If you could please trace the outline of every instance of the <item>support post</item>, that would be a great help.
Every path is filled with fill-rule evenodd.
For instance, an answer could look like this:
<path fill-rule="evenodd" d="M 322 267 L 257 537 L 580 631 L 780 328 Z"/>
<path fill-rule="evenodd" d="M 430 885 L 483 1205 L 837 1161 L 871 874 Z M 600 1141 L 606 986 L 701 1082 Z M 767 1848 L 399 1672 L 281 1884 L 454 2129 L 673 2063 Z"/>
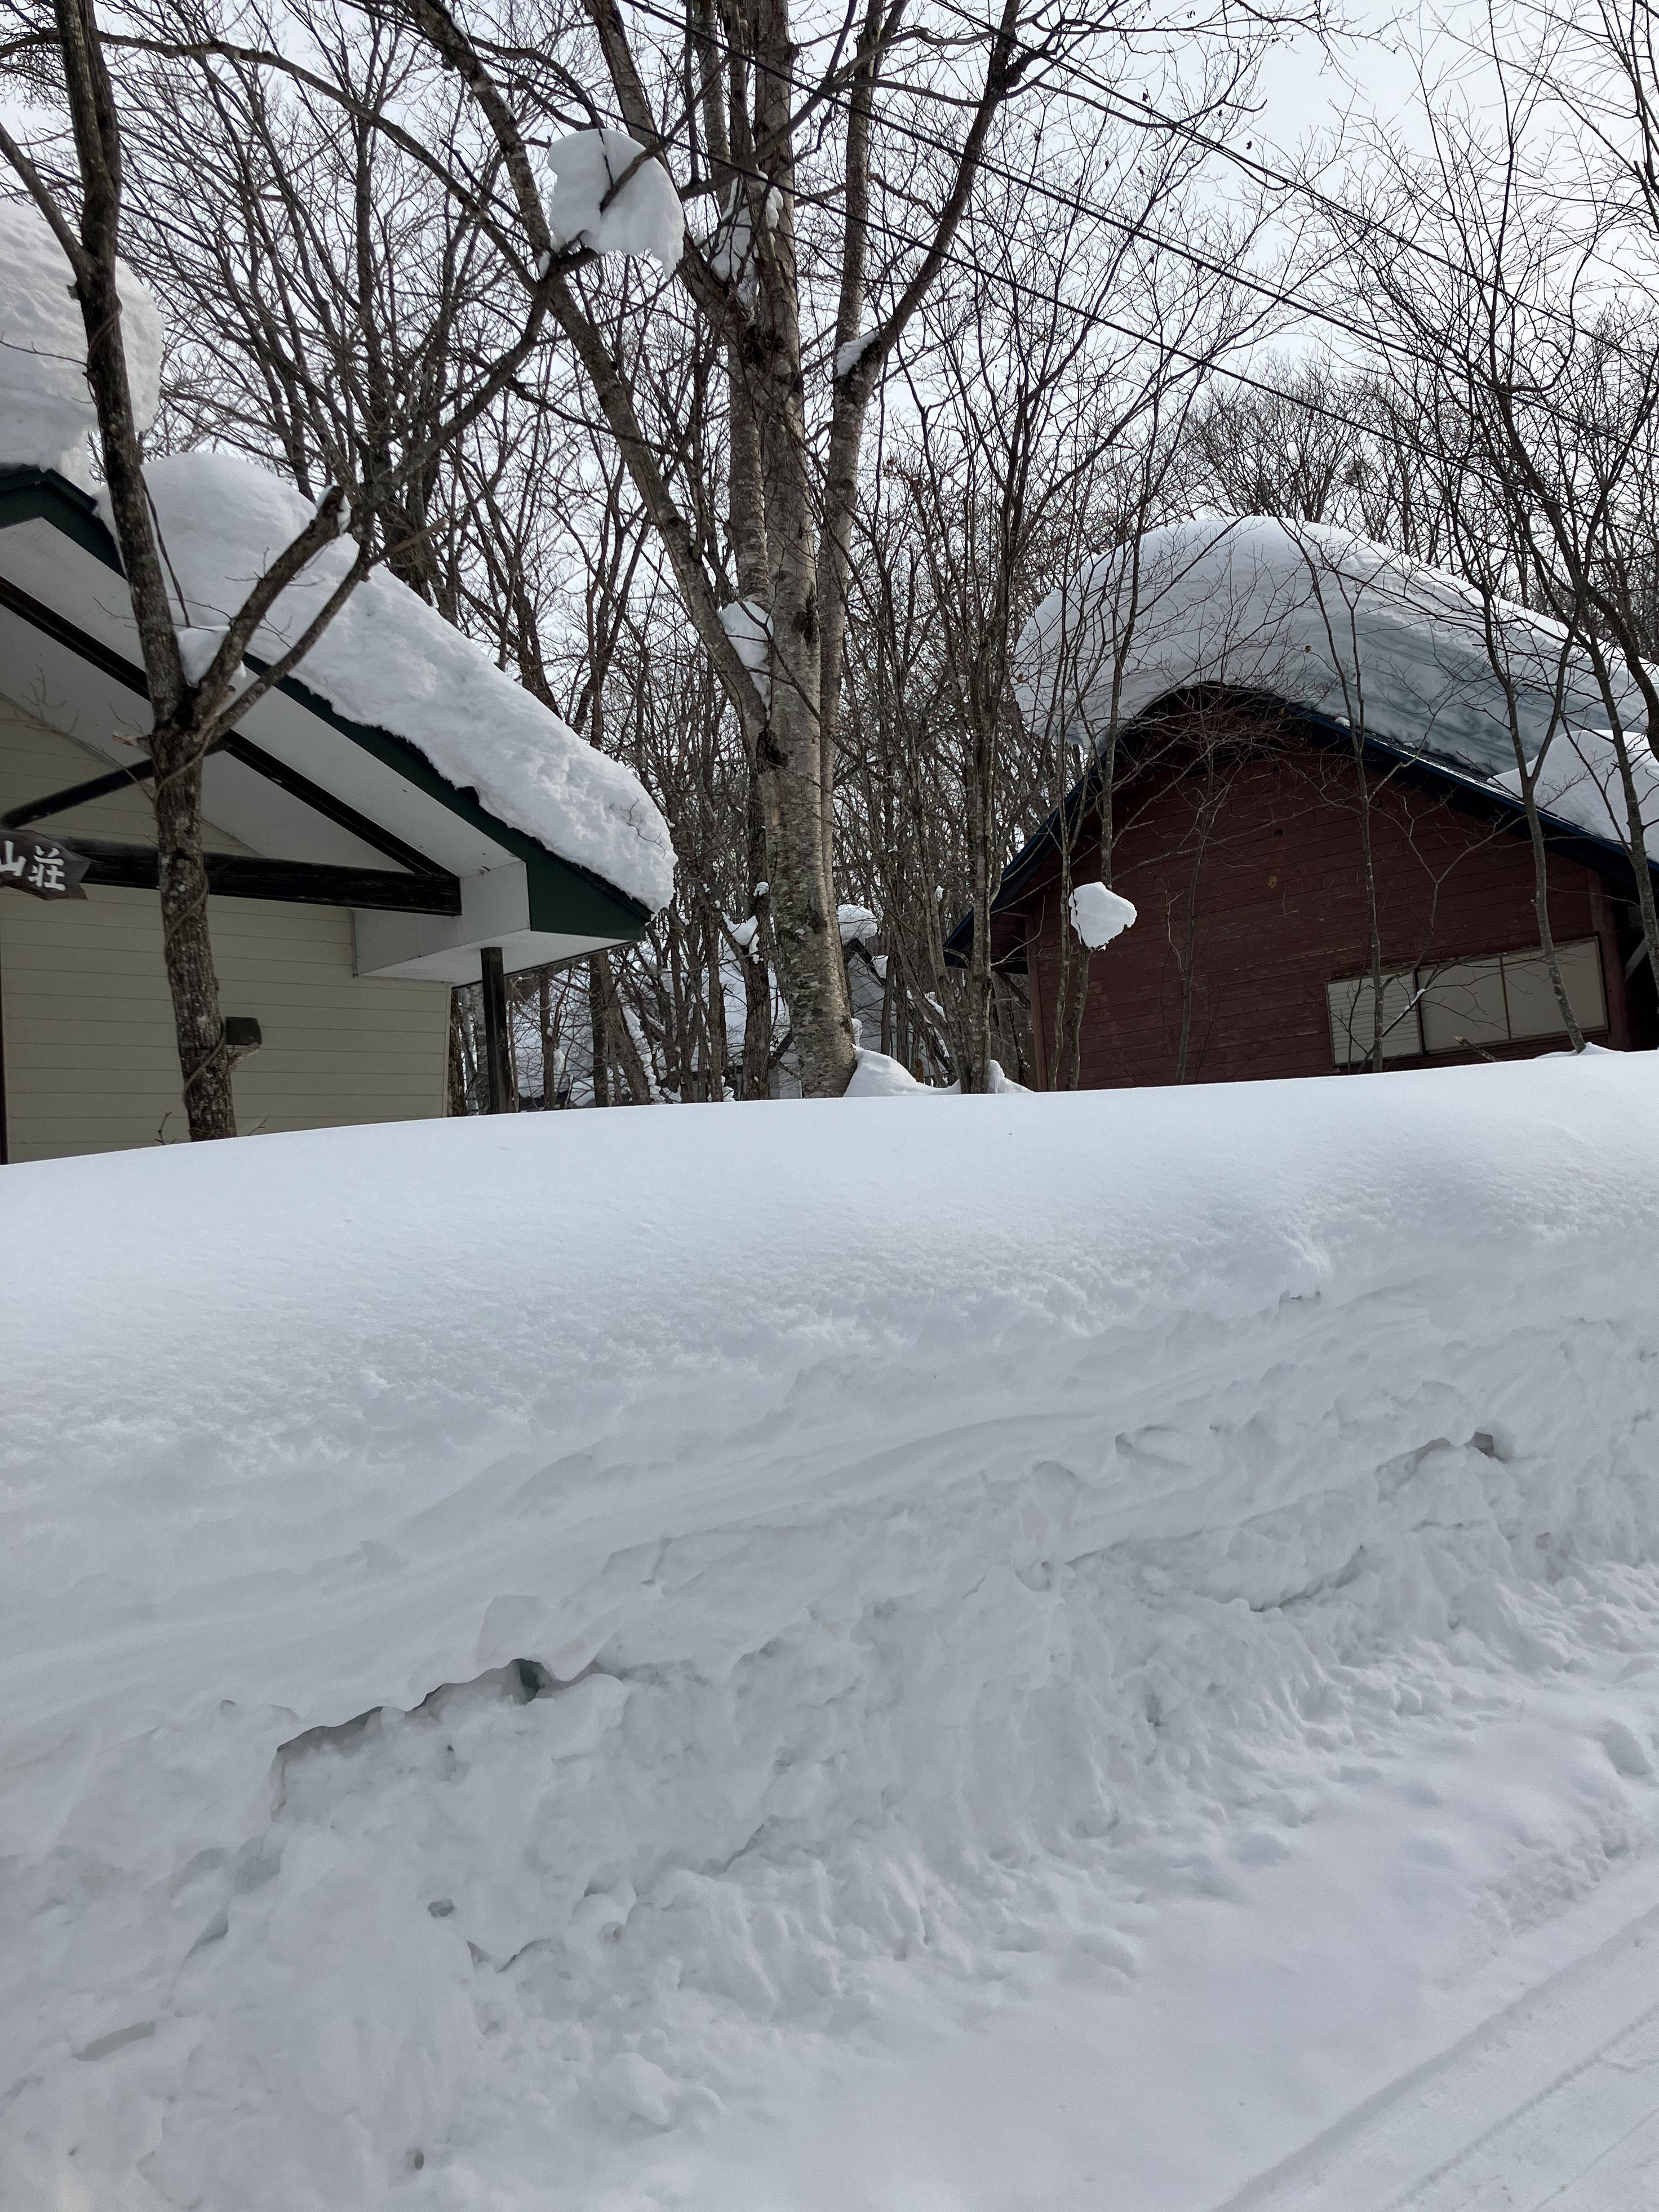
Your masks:
<path fill-rule="evenodd" d="M 485 1033 L 487 1111 L 493 1115 L 517 1110 L 516 1085 L 514 1077 L 502 954 L 500 946 L 481 947 L 482 983 Z"/>

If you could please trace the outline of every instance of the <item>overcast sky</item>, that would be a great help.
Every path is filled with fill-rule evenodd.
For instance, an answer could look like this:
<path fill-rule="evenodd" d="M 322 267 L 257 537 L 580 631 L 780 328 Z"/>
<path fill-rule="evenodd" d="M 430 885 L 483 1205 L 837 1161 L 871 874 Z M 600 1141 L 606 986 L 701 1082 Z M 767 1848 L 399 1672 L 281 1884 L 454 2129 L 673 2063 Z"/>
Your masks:
<path fill-rule="evenodd" d="M 1282 152 L 1295 152 L 1312 138 L 1333 136 L 1346 115 L 1375 122 L 1396 137 L 1418 138 L 1420 100 L 1415 69 L 1415 57 L 1425 57 L 1431 78 L 1457 67 L 1473 90 L 1479 88 L 1464 53 L 1464 41 L 1480 39 L 1486 14 L 1480 0 L 1437 0 L 1431 8 L 1394 4 L 1392 0 L 1338 0 L 1347 30 L 1324 46 L 1310 33 L 1294 38 L 1268 55 L 1261 82 L 1262 140 Z"/>

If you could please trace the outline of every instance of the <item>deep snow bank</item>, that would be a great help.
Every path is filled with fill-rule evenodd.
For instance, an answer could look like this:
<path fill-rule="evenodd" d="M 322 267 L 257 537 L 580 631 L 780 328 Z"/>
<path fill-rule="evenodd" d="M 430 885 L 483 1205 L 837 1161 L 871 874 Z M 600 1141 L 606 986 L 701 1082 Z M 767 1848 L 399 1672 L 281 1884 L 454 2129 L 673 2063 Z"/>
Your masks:
<path fill-rule="evenodd" d="M 1176 1092 L 636 1111 L 324 1133 L 12 1170 L 0 1183 L 6 1270 L 3 1739 L 0 2176 L 8 2203 L 227 2207 L 690 2203 L 680 2151 L 781 2062 L 876 2034 L 885 2008 L 1006 1986 L 1062 1937 L 1109 1975 L 1130 1971 L 1149 1900 L 1226 1891 L 1228 1838 L 1293 1832 L 1314 1817 L 1340 1764 L 1509 1680 L 1659 1647 L 1652 1502 L 1659 1072 L 1648 1059 L 1595 1055 L 1514 1066 Z M 1650 1759 L 1638 1716 L 1617 1722 L 1528 1876 L 1493 1877 L 1480 1926 L 1492 1945 L 1643 1844 Z M 645 2141 L 674 2154 L 641 2181 Z"/>

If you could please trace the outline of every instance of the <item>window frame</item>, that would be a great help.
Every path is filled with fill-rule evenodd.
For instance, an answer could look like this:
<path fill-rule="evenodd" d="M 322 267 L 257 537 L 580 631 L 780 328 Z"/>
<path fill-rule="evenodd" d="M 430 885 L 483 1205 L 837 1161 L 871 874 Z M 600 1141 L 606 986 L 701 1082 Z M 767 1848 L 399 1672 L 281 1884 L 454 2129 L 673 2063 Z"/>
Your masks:
<path fill-rule="evenodd" d="M 1388 1018 L 1391 989 L 1407 981 L 1409 1004 L 1386 1023 L 1382 1061 L 1443 1058 L 1492 1047 L 1535 1044 L 1569 1035 L 1564 1024 L 1516 1028 L 1516 1011 L 1510 994 L 1510 971 L 1542 970 L 1550 1006 L 1554 1000 L 1541 945 L 1417 963 L 1413 968 L 1389 967 L 1383 970 L 1383 1009 Z M 1475 989 L 1494 970 L 1504 1009 L 1504 1032 L 1495 1035 L 1488 1020 L 1479 1037 L 1465 1035 L 1431 1043 L 1430 1014 L 1443 1013 L 1429 995 L 1449 975 L 1468 975 Z M 1587 1036 L 1605 1034 L 1610 1026 L 1606 975 L 1600 936 L 1593 935 L 1561 942 L 1554 947 L 1580 1032 Z M 1333 1062 L 1340 1070 L 1362 1066 L 1370 1059 L 1370 1040 L 1369 1003 L 1373 981 L 1369 973 L 1329 978 L 1325 986 Z M 1338 1018 L 1344 993 L 1348 994 L 1346 1013 Z M 1586 984 L 1593 995 L 1580 1003 Z"/>

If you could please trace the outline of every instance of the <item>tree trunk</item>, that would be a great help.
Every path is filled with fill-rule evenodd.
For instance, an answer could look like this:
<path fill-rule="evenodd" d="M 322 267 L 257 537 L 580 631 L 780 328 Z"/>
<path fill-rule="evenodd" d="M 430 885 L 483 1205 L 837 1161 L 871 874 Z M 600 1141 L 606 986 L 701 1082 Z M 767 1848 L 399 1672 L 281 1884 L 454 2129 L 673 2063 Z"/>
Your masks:
<path fill-rule="evenodd" d="M 646 1065 L 627 1020 L 625 1008 L 613 982 L 608 1017 L 615 1053 L 629 1092 L 629 1103 L 639 1107 L 652 1103 L 651 1085 Z"/>
<path fill-rule="evenodd" d="M 462 999 L 460 989 L 452 989 L 447 1054 L 447 1113 L 451 1117 L 464 1116 L 467 1110 L 467 1079 L 462 1045 L 463 1028 Z"/>
<path fill-rule="evenodd" d="M 1373 849 L 1369 773 L 1364 757 L 1363 728 L 1356 726 L 1353 738 L 1361 845 L 1362 873 L 1366 902 L 1370 975 L 1373 992 L 1371 1036 L 1366 1047 L 1366 1063 L 1369 1072 L 1382 1071 L 1385 1041 L 1382 944 L 1379 902 Z"/>
<path fill-rule="evenodd" d="M 769 147 L 768 186 L 753 196 L 753 235 L 759 264 L 755 314 L 743 348 L 746 389 L 753 396 L 763 486 L 770 639 L 767 719 L 756 746 L 767 834 L 772 917 L 779 962 L 805 1095 L 839 1097 L 850 1081 L 855 1064 L 849 998 L 823 837 L 824 777 L 817 574 L 817 518 L 810 472 L 794 226 L 794 141 L 790 112 L 796 60 L 787 0 L 760 0 L 756 10 L 755 140 Z"/>
<path fill-rule="evenodd" d="M 229 1061 L 208 923 L 208 888 L 201 830 L 201 761 L 171 732 L 155 732 L 151 748 L 157 764 L 155 794 L 160 894 L 164 958 L 175 1022 L 187 1124 L 191 1141 L 233 1137 L 237 1133 Z M 187 753 L 184 765 L 173 764 L 177 750 Z"/>
<path fill-rule="evenodd" d="M 552 1001 L 550 976 L 544 969 L 538 976 L 538 1017 L 542 1065 L 542 1107 L 544 1111 L 551 1110 L 557 1106 L 557 1083 L 556 1066 L 556 1036 L 552 1012 Z"/>
<path fill-rule="evenodd" d="M 769 882 L 763 894 L 760 890 L 766 862 L 764 829 L 757 784 L 751 772 L 747 811 L 747 860 L 756 930 L 744 968 L 745 1007 L 741 1095 L 746 1099 L 760 1099 L 769 1096 L 772 1042 L 772 997 L 770 962 Z"/>
<path fill-rule="evenodd" d="M 207 887 L 201 836 L 201 741 L 191 725 L 192 704 L 173 624 L 166 580 L 151 526 L 124 343 L 117 268 L 121 189 L 121 151 L 117 112 L 90 0 L 58 0 L 57 20 L 82 191 L 80 262 L 72 264 L 87 343 L 87 377 L 96 406 L 107 486 L 129 583 L 155 722 L 150 742 L 155 763 L 158 866 L 164 957 L 173 1009 L 187 1126 L 192 1140 L 235 1136 L 234 1107 L 207 917 Z"/>
<path fill-rule="evenodd" d="M 464 1112 L 483 1111 L 479 1074 L 479 1057 L 473 1003 L 473 986 L 462 986 L 456 992 L 465 1091 Z"/>
<path fill-rule="evenodd" d="M 593 1105 L 606 1108 L 611 1103 L 610 1092 L 609 968 L 604 953 L 597 953 L 589 961 L 589 1006 Z"/>
<path fill-rule="evenodd" d="M 987 702 L 977 699 L 970 741 L 968 784 L 969 854 L 974 911 L 970 947 L 966 1032 L 967 1050 L 960 1077 L 963 1092 L 982 1091 L 989 1088 L 991 975 L 991 860 L 989 822 L 993 744 L 986 725 Z"/>
<path fill-rule="evenodd" d="M 1195 984 L 1195 954 L 1197 905 L 1204 849 L 1201 842 L 1194 858 L 1188 885 L 1184 919 L 1183 944 L 1180 959 L 1182 982 L 1182 1005 L 1175 1080 L 1177 1086 L 1186 1085 L 1188 1076 L 1193 1006 Z"/>
<path fill-rule="evenodd" d="M 1586 1042 L 1569 999 L 1560 969 L 1549 916 L 1547 866 L 1547 854 L 1535 800 L 1536 773 L 1522 779 L 1522 790 L 1533 856 L 1534 881 L 1534 901 L 1540 945 L 1553 992 L 1572 1052 L 1582 1053 Z"/>

